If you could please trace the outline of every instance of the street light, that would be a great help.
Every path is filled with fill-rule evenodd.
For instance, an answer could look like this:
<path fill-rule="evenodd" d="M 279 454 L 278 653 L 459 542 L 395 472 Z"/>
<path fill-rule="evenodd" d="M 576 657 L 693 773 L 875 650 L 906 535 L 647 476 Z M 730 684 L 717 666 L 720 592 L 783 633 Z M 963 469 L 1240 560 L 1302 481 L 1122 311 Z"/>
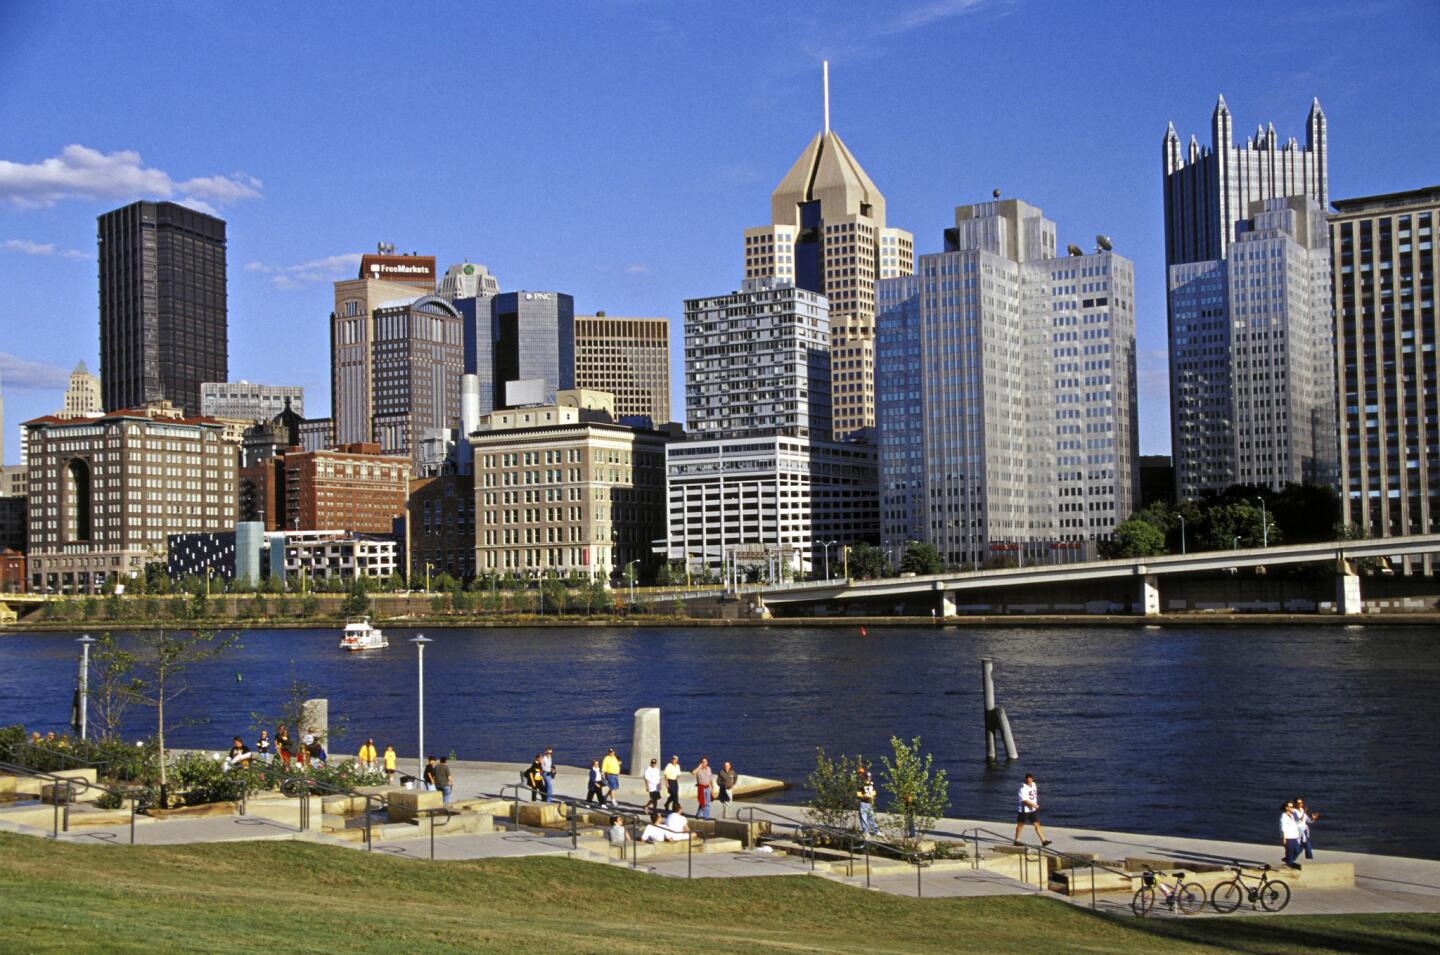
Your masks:
<path fill-rule="evenodd" d="M 1268 547 L 1268 519 L 1263 496 L 1256 499 L 1260 503 L 1262 514 L 1262 547 Z"/>
<path fill-rule="evenodd" d="M 840 542 L 836 541 L 832 541 L 823 544 L 824 554 L 825 580 L 826 578 L 827 582 L 830 578 L 828 555 L 828 549 L 832 546 L 838 546 Z"/>
<path fill-rule="evenodd" d="M 1239 544 L 1241 540 L 1241 536 L 1238 535 L 1233 538 L 1232 549 L 1239 550 Z"/>
<path fill-rule="evenodd" d="M 1181 526 L 1181 533 L 1182 555 L 1186 554 L 1186 522 L 1183 515 L 1177 515 L 1179 518 Z"/>
<path fill-rule="evenodd" d="M 426 584 L 425 588 L 427 595 L 431 590 L 430 578 L 431 571 L 433 566 L 431 562 L 425 562 L 426 578 Z"/>
<path fill-rule="evenodd" d="M 90 646 L 97 641 L 87 633 L 77 640 L 82 646 L 82 656 L 79 685 L 79 716 L 80 734 L 82 742 L 87 739 L 88 716 L 88 682 L 89 654 Z"/>
<path fill-rule="evenodd" d="M 423 779 L 425 762 L 424 711 L 424 672 L 423 663 L 425 646 L 434 641 L 419 634 L 409 641 L 417 646 L 418 668 L 418 735 L 419 751 L 417 757 L 417 768 L 416 779 Z"/>
<path fill-rule="evenodd" d="M 636 574 L 630 569 L 640 561 L 636 559 L 629 562 L 625 565 L 625 574 L 628 579 L 630 594 L 630 601 L 632 608 L 635 603 L 635 594 Z"/>

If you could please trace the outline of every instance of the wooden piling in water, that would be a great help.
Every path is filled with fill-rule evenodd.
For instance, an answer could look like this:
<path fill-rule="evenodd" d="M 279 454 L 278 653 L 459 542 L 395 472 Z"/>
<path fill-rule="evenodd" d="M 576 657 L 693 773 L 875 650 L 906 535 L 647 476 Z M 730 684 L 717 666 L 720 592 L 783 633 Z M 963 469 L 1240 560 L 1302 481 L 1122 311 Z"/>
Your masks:
<path fill-rule="evenodd" d="M 1002 738 L 1008 759 L 1013 760 L 1018 758 L 1018 750 L 1015 744 L 1008 720 L 1003 707 L 996 706 L 993 672 L 993 658 L 981 658 L 982 676 L 982 687 L 986 741 L 986 756 L 988 762 L 993 763 L 997 760 L 997 735 Z"/>

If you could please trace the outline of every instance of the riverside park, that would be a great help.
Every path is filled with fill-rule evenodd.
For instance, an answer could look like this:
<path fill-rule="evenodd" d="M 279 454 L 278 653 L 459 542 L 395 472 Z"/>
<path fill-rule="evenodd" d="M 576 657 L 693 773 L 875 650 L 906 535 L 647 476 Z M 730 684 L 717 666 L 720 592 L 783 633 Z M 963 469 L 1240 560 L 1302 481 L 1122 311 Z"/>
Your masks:
<path fill-rule="evenodd" d="M 678 949 L 697 932 L 739 948 L 903 951 L 1115 951 L 1422 951 L 1440 942 L 1440 855 L 1434 739 L 1408 733 L 1404 714 L 1421 711 L 1437 673 L 1428 630 L 1416 627 L 974 627 L 634 626 L 425 628 L 386 625 L 386 648 L 351 654 L 338 649 L 339 628 L 103 631 L 92 645 L 76 630 L 0 634 L 0 848 L 6 903 L 0 926 L 17 949 L 253 951 L 296 942 L 361 951 L 393 948 L 511 951 L 535 944 L 562 951 Z M 683 832 L 648 838 L 646 766 L 678 756 Z M 1313 857 L 1286 869 L 1276 818 L 1297 794 L 1316 810 Z M 702 757 L 736 767 L 727 803 L 713 800 L 701 819 L 695 769 Z M 1028 824 L 1015 845 L 1015 796 L 1027 772 L 1038 778 L 1045 846 Z M 1019 758 L 1009 759 L 1001 733 L 989 759 L 983 660 L 991 661 L 990 704 L 1004 708 Z M 861 830 L 853 768 L 863 763 L 875 774 L 878 833 Z M 589 794 L 589 767 L 613 749 L 622 765 L 613 791 Z M 447 760 L 451 792 L 426 791 L 419 746 Z M 256 753 L 258 732 L 288 725 L 296 756 Z M 521 781 L 532 759 L 553 749 L 549 796 Z M 396 752 L 394 776 L 355 759 L 369 739 Z M 81 654 L 87 658 L 84 741 L 72 725 Z M 313 733 L 325 756 L 300 763 L 301 734 Z M 1385 780 L 1403 780 L 1413 798 L 1395 806 Z M 1285 897 L 1251 891 L 1268 878 L 1283 881 Z M 234 736 L 255 755 L 229 766 Z M 160 782 L 159 720 L 165 727 L 165 783 Z M 1189 886 L 1187 897 L 1166 898 L 1166 883 Z"/>

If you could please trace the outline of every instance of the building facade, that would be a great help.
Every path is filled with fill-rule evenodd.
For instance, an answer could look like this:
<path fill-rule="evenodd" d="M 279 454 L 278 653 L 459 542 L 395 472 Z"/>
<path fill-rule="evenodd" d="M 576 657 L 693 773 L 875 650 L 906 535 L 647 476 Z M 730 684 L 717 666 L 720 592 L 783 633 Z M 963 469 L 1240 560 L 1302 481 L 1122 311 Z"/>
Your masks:
<path fill-rule="evenodd" d="M 1328 128 L 1318 101 L 1311 102 L 1303 147 L 1293 137 L 1282 144 L 1272 125 L 1258 128 L 1243 146 L 1236 145 L 1231 112 L 1221 96 L 1212 116 L 1211 146 L 1202 148 L 1193 136 L 1185 149 L 1171 124 L 1162 145 L 1165 215 L 1173 459 L 1179 500 L 1240 482 L 1277 486 L 1290 478 L 1334 482 L 1335 462 L 1326 459 L 1323 432 L 1335 432 L 1335 421 L 1312 420 L 1316 405 L 1325 405 L 1326 380 L 1333 381 L 1333 372 L 1308 359 L 1310 317 L 1273 296 L 1295 292 L 1311 303 L 1328 288 L 1328 277 L 1313 276 L 1319 286 L 1300 288 L 1297 284 L 1311 255 L 1299 253 L 1278 272 L 1264 270 L 1258 244 L 1245 248 L 1246 260 L 1232 263 L 1231 248 L 1248 234 L 1248 242 L 1276 242 L 1255 232 L 1278 229 L 1272 200 L 1309 199 L 1322 211 L 1328 202 Z M 1290 230 L 1291 240 L 1311 253 L 1313 212 L 1290 205 L 1303 220 Z M 1300 432 L 1284 439 L 1289 462 L 1266 451 L 1267 428 Z M 1241 282 L 1284 273 L 1285 283 L 1270 282 L 1265 290 L 1245 288 Z M 1297 345 L 1308 357 L 1291 362 L 1280 342 Z M 1243 303 L 1248 316 L 1243 322 L 1231 310 Z M 1330 336 L 1323 336 L 1321 347 L 1329 349 Z"/>
<path fill-rule="evenodd" d="M 451 265 L 438 282 L 437 294 L 451 300 L 481 298 L 492 298 L 500 292 L 498 280 L 484 264 L 466 263 Z"/>
<path fill-rule="evenodd" d="M 639 561 L 642 572 L 653 563 L 653 543 L 665 535 L 665 434 L 617 424 L 607 416 L 570 405 L 548 405 L 493 412 L 471 439 L 475 461 L 475 570 L 479 574 L 613 578 L 632 562 Z"/>
<path fill-rule="evenodd" d="M 162 416 L 151 408 L 105 414 L 99 417 L 67 419 L 50 416 L 28 421 L 31 463 L 28 479 L 30 511 L 30 572 L 32 589 L 71 593 L 98 592 L 106 581 L 142 573 L 147 562 L 164 559 L 168 534 L 230 530 L 236 522 L 237 447 L 223 439 L 223 428 L 210 418 Z"/>
<path fill-rule="evenodd" d="M 370 534 L 391 534 L 396 519 L 405 517 L 410 475 L 410 460 L 406 457 L 383 455 L 377 444 L 354 444 L 327 451 L 288 453 L 278 460 L 284 471 L 283 499 L 285 503 L 283 531 L 339 530 Z"/>
<path fill-rule="evenodd" d="M 575 388 L 575 324 L 573 298 L 568 294 L 556 292 L 517 291 L 498 294 L 492 301 L 492 361 L 490 378 L 493 388 L 492 409 L 504 409 L 512 405 L 507 396 L 507 386 L 514 381 L 543 381 L 543 395 L 539 396 L 540 402 L 554 402 L 559 391 Z M 476 372 L 483 380 L 485 376 L 482 370 Z"/>
<path fill-rule="evenodd" d="M 302 530 L 268 534 L 270 576 L 283 580 L 299 579 L 302 589 L 316 581 L 331 579 L 354 580 L 362 576 L 378 579 L 390 578 L 400 568 L 398 543 L 393 537 L 355 533 L 335 530 Z"/>
<path fill-rule="evenodd" d="M 1138 492 L 1138 419 L 1136 403 L 1134 282 L 1132 264 L 1100 243 L 1091 255 L 1072 245 L 1070 256 L 1056 257 L 1056 226 L 1039 209 L 1019 200 L 999 200 L 956 209 L 956 226 L 946 231 L 946 252 L 920 257 L 917 275 L 880 282 L 879 336 L 880 514 L 882 544 L 896 561 L 910 541 L 933 544 L 948 565 L 981 564 L 998 557 L 1050 562 L 1080 559 L 1132 512 Z"/>
<path fill-rule="evenodd" d="M 82 361 L 71 371 L 62 409 L 55 416 L 65 418 L 98 416 L 103 412 L 102 392 L 100 379 L 89 372 L 86 364 Z"/>
<path fill-rule="evenodd" d="M 110 412 L 168 399 L 192 417 L 201 413 L 201 382 L 226 380 L 228 369 L 228 338 L 225 221 L 175 203 L 139 201 L 98 217 L 101 381 L 104 408 Z"/>
<path fill-rule="evenodd" d="M 304 387 L 256 384 L 243 380 L 239 382 L 204 382 L 201 387 L 202 414 L 206 416 L 251 421 L 268 420 L 288 409 L 303 417 L 304 413 Z"/>
<path fill-rule="evenodd" d="M 1437 387 L 1435 291 L 1440 262 L 1434 236 L 1440 221 L 1440 185 L 1401 193 L 1336 200 L 1329 221 L 1340 417 L 1339 462 L 1343 522 L 1368 537 L 1433 533 L 1440 529 L 1440 392 Z"/>
<path fill-rule="evenodd" d="M 472 475 L 446 474 L 412 480 L 408 505 L 408 555 L 410 579 L 415 581 L 429 569 L 432 574 L 447 573 L 461 581 L 475 577 L 475 556 L 476 552 L 474 479 Z"/>
<path fill-rule="evenodd" d="M 830 340 L 834 431 L 836 438 L 875 425 L 874 346 L 876 305 L 875 286 L 880 279 L 913 274 L 913 235 L 903 230 L 887 227 L 885 199 L 829 124 L 827 72 L 825 121 L 772 194 L 771 224 L 744 231 L 745 278 L 786 280 L 799 288 L 824 295 L 829 301 Z"/>
<path fill-rule="evenodd" d="M 457 425 L 460 409 L 460 378 L 463 372 L 463 327 L 460 314 L 449 301 L 434 294 L 408 300 L 380 304 L 374 309 L 372 439 L 387 454 L 409 456 L 418 469 L 424 455 L 423 441 L 435 430 L 447 432 Z"/>
<path fill-rule="evenodd" d="M 777 280 L 749 280 L 745 290 L 720 296 L 685 300 L 685 358 L 687 425 L 693 438 L 769 433 L 828 440 L 832 433 L 829 313 L 826 297 Z"/>
<path fill-rule="evenodd" d="M 20 552 L 28 551 L 28 466 L 21 465 L 0 466 L 0 549 L 8 548 Z"/>
<path fill-rule="evenodd" d="M 608 392 L 614 396 L 617 418 L 648 418 L 653 426 L 671 422 L 669 319 L 609 316 L 602 311 L 592 315 L 576 316 L 574 320 L 574 388 Z"/>

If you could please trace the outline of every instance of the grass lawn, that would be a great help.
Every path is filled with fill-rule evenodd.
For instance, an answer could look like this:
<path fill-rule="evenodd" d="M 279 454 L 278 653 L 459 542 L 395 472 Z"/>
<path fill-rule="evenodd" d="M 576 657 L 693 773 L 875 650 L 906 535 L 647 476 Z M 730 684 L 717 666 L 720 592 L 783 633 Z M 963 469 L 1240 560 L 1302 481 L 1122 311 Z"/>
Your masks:
<path fill-rule="evenodd" d="M 807 876 L 676 881 L 588 863 L 552 858 L 428 863 L 304 843 L 268 842 L 159 847 L 71 845 L 0 833 L 0 951 L 127 952 L 451 952 L 636 953 L 764 951 L 869 953 L 982 952 L 1052 953 L 1057 952 L 1440 952 L 1440 916 L 1423 915 L 1132 920 L 1098 916 L 1054 900 L 1027 897 L 960 900 L 916 900 L 869 893 Z"/>

